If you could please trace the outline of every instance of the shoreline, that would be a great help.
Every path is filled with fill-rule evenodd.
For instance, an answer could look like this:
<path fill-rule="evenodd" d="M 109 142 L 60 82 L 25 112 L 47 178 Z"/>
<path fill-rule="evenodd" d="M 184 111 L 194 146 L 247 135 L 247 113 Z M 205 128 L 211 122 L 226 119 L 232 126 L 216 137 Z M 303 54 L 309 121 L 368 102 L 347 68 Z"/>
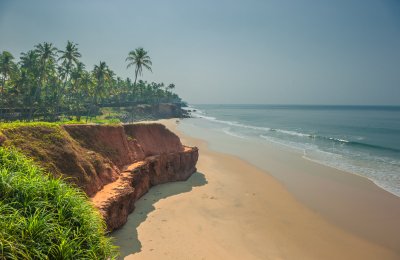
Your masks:
<path fill-rule="evenodd" d="M 333 169 L 337 171 L 342 172 L 347 174 L 351 174 L 369 181 L 374 185 L 375 185 L 385 192 L 386 192 L 400 199 L 400 195 L 394 194 L 396 193 L 389 191 L 391 190 L 386 189 L 375 180 L 372 178 L 366 176 L 359 173 L 349 171 L 342 169 L 341 168 L 326 164 L 322 162 L 311 158 L 307 156 L 304 152 L 303 150 L 301 153 L 300 149 L 292 147 L 288 145 L 281 143 L 269 141 L 271 144 L 287 148 L 288 149 L 292 152 L 294 153 L 298 153 L 303 159 L 314 163 L 319 165 Z"/>
<path fill-rule="evenodd" d="M 260 142 L 250 139 L 240 139 L 225 135 L 218 132 L 191 126 L 182 122 L 179 129 L 189 133 L 193 136 L 207 139 L 212 150 L 237 156 L 262 170 L 280 182 L 299 202 L 337 226 L 375 243 L 383 245 L 397 251 L 400 255 L 400 244 L 396 241 L 400 241 L 400 198 L 381 188 L 367 178 L 347 172 L 309 160 L 304 159 L 303 153 L 288 147 L 284 147 L 275 143 L 266 141 Z"/>
<path fill-rule="evenodd" d="M 154 259 L 158 258 L 169 259 L 184 259 L 190 255 L 195 259 L 208 259 L 228 257 L 235 259 L 263 259 L 267 258 L 278 259 L 395 259 L 399 257 L 399 253 L 364 238 L 346 229 L 341 228 L 329 221 L 319 212 L 311 210 L 289 192 L 286 187 L 266 172 L 237 157 L 209 150 L 206 141 L 190 137 L 178 130 L 174 119 L 159 121 L 178 134 L 184 145 L 195 145 L 200 147 L 200 156 L 197 173 L 187 181 L 157 186 L 137 202 L 135 211 L 130 216 L 127 224 L 120 230 L 111 235 L 117 237 L 117 244 L 121 246 L 122 256 L 128 259 Z"/>
<path fill-rule="evenodd" d="M 338 171 L 357 176 L 358 177 L 366 180 L 370 182 L 371 182 L 371 184 L 376 186 L 384 192 L 385 192 L 400 199 L 400 195 L 395 194 L 395 193 L 390 191 L 386 189 L 375 180 L 373 179 L 358 173 L 354 172 L 346 171 L 336 167 L 329 165 L 327 165 L 317 160 L 312 159 L 307 157 L 308 156 L 303 155 L 302 158 L 305 160 L 307 160 L 317 164 L 321 165 L 325 167 L 331 168 Z"/>

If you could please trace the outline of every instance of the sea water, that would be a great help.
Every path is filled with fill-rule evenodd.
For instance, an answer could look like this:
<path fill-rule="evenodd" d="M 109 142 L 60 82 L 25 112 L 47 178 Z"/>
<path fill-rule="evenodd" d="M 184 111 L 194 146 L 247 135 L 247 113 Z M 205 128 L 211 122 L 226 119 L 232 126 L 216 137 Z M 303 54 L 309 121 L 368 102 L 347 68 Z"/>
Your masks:
<path fill-rule="evenodd" d="M 187 109 L 193 110 L 191 119 L 185 121 L 195 126 L 212 129 L 235 138 L 255 140 L 260 143 L 272 143 L 295 150 L 300 151 L 305 159 L 369 178 L 382 188 L 400 197 L 400 107 L 388 106 L 316 106 L 294 105 L 193 105 Z"/>

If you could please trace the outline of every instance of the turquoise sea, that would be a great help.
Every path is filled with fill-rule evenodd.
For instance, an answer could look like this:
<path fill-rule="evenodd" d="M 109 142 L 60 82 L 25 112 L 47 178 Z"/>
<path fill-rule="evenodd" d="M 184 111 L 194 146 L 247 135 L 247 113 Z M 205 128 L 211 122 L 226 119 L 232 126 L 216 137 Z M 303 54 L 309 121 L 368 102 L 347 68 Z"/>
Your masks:
<path fill-rule="evenodd" d="M 192 114 L 193 118 L 184 121 L 191 125 L 214 130 L 234 138 L 247 139 L 261 143 L 272 143 L 301 152 L 304 158 L 332 167 L 369 178 L 380 187 L 400 197 L 400 107 L 394 106 L 319 106 L 297 105 L 192 105 L 186 109 L 194 110 Z"/>

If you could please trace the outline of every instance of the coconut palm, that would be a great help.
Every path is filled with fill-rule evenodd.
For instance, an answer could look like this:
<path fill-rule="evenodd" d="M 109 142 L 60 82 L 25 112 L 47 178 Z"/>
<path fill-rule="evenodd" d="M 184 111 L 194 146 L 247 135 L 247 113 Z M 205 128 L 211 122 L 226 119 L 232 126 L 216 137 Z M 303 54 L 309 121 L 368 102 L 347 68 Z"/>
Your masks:
<path fill-rule="evenodd" d="M 38 71 L 38 55 L 36 51 L 32 50 L 29 51 L 25 53 L 21 53 L 20 63 L 21 68 L 25 69 L 31 73 L 36 75 L 36 74 Z"/>
<path fill-rule="evenodd" d="M 62 60 L 64 64 L 65 63 L 71 64 L 70 65 L 70 66 L 74 63 L 76 66 L 79 62 L 79 57 L 80 59 L 81 55 L 78 50 L 77 45 L 79 44 L 74 44 L 73 42 L 69 41 L 68 41 L 66 46 L 65 51 L 60 50 L 59 53 L 61 54 L 58 60 Z"/>
<path fill-rule="evenodd" d="M 62 61 L 62 65 L 59 68 L 60 72 L 59 73 L 61 77 L 64 81 L 62 87 L 57 92 L 57 96 L 59 100 L 63 95 L 65 91 L 68 80 L 70 80 L 71 79 L 74 68 L 81 64 L 78 59 L 82 56 L 81 55 L 78 50 L 77 45 L 70 41 L 68 41 L 65 50 L 60 50 L 57 52 L 61 55 L 60 56 L 57 61 Z M 60 100 L 57 102 L 61 104 Z"/>
<path fill-rule="evenodd" d="M 102 97 L 104 94 L 106 90 L 107 84 L 111 81 L 114 74 L 109 68 L 105 62 L 100 62 L 99 65 L 95 65 L 94 68 L 93 73 L 95 80 L 96 78 L 97 85 L 96 83 L 95 97 L 95 101 L 97 104 L 97 97 Z"/>
<path fill-rule="evenodd" d="M 15 72 L 17 70 L 17 66 L 16 65 L 13 61 L 14 59 L 13 55 L 9 52 L 7 51 L 3 51 L 0 55 L 0 74 L 2 78 L 2 85 L 1 90 L 2 94 L 4 93 L 5 83 L 6 85 L 6 80 L 8 80 L 11 74 Z"/>
<path fill-rule="evenodd" d="M 39 44 L 35 46 L 35 51 L 38 57 L 39 73 L 39 81 L 38 92 L 40 92 L 35 95 L 36 96 L 40 93 L 41 87 L 47 83 L 47 80 L 50 74 L 54 74 L 55 71 L 56 59 L 57 48 L 52 45 L 54 44 L 45 42 L 43 44 Z"/>
<path fill-rule="evenodd" d="M 35 52 L 37 53 L 39 61 L 40 70 L 40 74 L 41 80 L 46 80 L 47 77 L 49 72 L 54 71 L 55 66 L 56 62 L 56 58 L 57 48 L 52 45 L 54 44 L 45 42 L 43 44 L 39 44 L 35 46 Z"/>
<path fill-rule="evenodd" d="M 126 106 L 131 103 L 133 107 L 137 102 L 146 103 L 163 102 L 173 100 L 180 102 L 179 96 L 173 93 L 174 84 L 166 85 L 158 83 L 144 81 L 139 77 L 145 69 L 151 71 L 152 63 L 148 54 L 142 47 L 130 52 L 127 60 L 127 68 L 135 66 L 135 78 L 131 80 L 118 77 L 111 71 L 105 62 L 98 63 L 91 72 L 85 70 L 85 66 L 79 60 L 81 56 L 75 43 L 68 41 L 66 46 L 62 51 L 58 51 L 53 44 L 46 42 L 36 45 L 34 49 L 21 54 L 17 65 L 13 59 L 11 53 L 5 51 L 0 53 L 0 120 L 9 120 L 13 118 L 25 120 L 34 120 L 36 116 L 43 120 L 57 120 L 62 116 L 77 116 L 78 119 L 85 112 L 89 118 L 100 111 L 99 107 L 109 104 L 116 106 Z"/>
<path fill-rule="evenodd" d="M 56 58 L 57 48 L 51 43 L 44 42 L 35 46 L 35 51 L 38 57 L 39 73 L 38 81 L 38 85 L 33 96 L 34 102 L 38 102 L 39 106 L 41 103 L 41 90 L 43 86 L 47 87 L 48 79 L 50 76 L 54 76 L 55 72 Z M 32 119 L 33 114 L 34 110 L 32 105 L 29 115 L 29 119 Z M 53 88 L 57 84 L 51 84 Z"/>
<path fill-rule="evenodd" d="M 105 94 L 107 89 L 107 85 L 112 81 L 112 78 L 114 74 L 109 68 L 105 62 L 100 61 L 99 65 L 95 65 L 92 73 L 94 78 L 96 82 L 93 95 L 92 103 L 90 109 L 89 107 L 87 118 L 91 115 L 91 112 L 93 108 L 98 102 L 99 97 L 101 98 Z"/>
<path fill-rule="evenodd" d="M 167 89 L 171 91 L 175 88 L 175 84 L 172 83 L 168 85 L 167 88 Z"/>
<path fill-rule="evenodd" d="M 39 74 L 39 61 L 37 52 L 33 50 L 21 54 L 20 62 L 19 62 L 21 70 L 21 77 L 22 75 L 20 84 L 25 86 L 26 90 L 25 95 L 26 95 L 25 100 L 25 104 L 28 109 L 29 107 L 29 116 L 31 116 L 31 110 L 33 109 L 34 97 L 38 87 L 39 83 L 38 84 Z"/>
<path fill-rule="evenodd" d="M 60 57 L 58 58 L 59 62 L 61 59 L 64 75 L 64 88 L 67 80 L 75 64 L 77 66 L 79 63 L 79 59 L 81 55 L 78 50 L 77 45 L 70 41 L 68 41 L 64 52 L 63 50 L 57 51 L 60 53 Z"/>
<path fill-rule="evenodd" d="M 95 84 L 93 76 L 93 74 L 85 70 L 84 70 L 82 75 L 81 78 L 81 84 L 82 102 L 84 102 L 84 106 L 86 109 L 87 113 L 86 122 L 88 121 L 88 118 L 90 114 L 93 103 L 95 103 L 91 101 L 94 100 Z"/>
<path fill-rule="evenodd" d="M 84 95 L 87 93 L 84 93 L 82 85 L 82 81 L 83 77 L 86 72 L 84 69 L 85 67 L 84 63 L 78 62 L 71 72 L 71 76 L 70 79 L 71 83 L 71 87 L 70 87 L 67 95 L 66 96 L 66 103 L 69 107 L 69 109 L 73 114 L 77 115 L 77 120 L 80 121 L 81 112 L 84 110 Z"/>
<path fill-rule="evenodd" d="M 132 66 L 135 66 L 135 76 L 134 85 L 135 87 L 138 75 L 142 76 L 143 67 L 147 69 L 152 72 L 151 66 L 152 64 L 150 57 L 148 56 L 148 52 L 146 51 L 142 48 L 138 48 L 133 51 L 129 52 L 128 56 L 125 61 L 128 61 L 127 69 L 128 68 Z"/>

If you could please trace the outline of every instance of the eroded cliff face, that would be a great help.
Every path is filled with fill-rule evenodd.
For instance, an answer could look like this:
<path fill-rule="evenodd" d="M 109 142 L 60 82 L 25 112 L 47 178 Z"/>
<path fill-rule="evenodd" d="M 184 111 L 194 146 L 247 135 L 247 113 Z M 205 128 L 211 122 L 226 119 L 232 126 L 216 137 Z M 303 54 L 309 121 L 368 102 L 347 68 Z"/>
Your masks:
<path fill-rule="evenodd" d="M 182 181 L 188 179 L 196 170 L 195 165 L 198 158 L 198 152 L 197 148 L 188 148 L 183 151 L 175 153 L 155 155 L 147 158 L 143 161 L 132 164 L 123 171 L 120 178 L 116 181 L 107 185 L 92 198 L 94 205 L 99 209 L 107 224 L 108 229 L 112 230 L 120 228 L 126 223 L 128 216 L 134 209 L 134 202 L 146 193 L 151 187 L 155 185 L 173 181 Z"/>
<path fill-rule="evenodd" d="M 86 149 L 89 149 L 109 159 L 119 168 L 121 168 L 137 160 L 141 160 L 145 157 L 142 149 L 138 146 L 133 152 L 130 146 L 126 135 L 123 126 L 119 125 L 64 125 L 63 128 L 68 132 L 70 136 Z"/>
<path fill-rule="evenodd" d="M 173 153 L 180 152 L 184 150 L 184 148 L 178 136 L 177 136 L 163 125 L 161 124 L 151 123 L 153 124 L 132 124 L 124 125 L 125 132 L 129 139 L 133 139 L 137 141 L 137 143 L 142 149 L 146 157 L 149 156 L 165 153 Z"/>
<path fill-rule="evenodd" d="M 196 170 L 196 165 L 198 158 L 198 149 L 195 147 L 189 147 L 183 146 L 179 138 L 162 124 L 130 124 L 123 126 L 128 142 L 128 149 L 133 149 L 132 154 L 139 154 L 141 159 L 133 158 L 133 163 L 129 165 L 125 166 L 118 180 L 107 185 L 92 198 L 94 205 L 99 208 L 108 226 L 109 230 L 117 229 L 126 223 L 128 215 L 134 210 L 134 202 L 146 193 L 151 187 L 155 185 L 173 181 L 182 181 L 188 179 Z"/>
<path fill-rule="evenodd" d="M 95 151 L 82 146 L 74 139 L 60 126 L 42 123 L 44 124 L 23 124 L 12 127 L 0 129 L 3 140 L 0 145 L 7 146 L 13 146 L 32 159 L 56 177 L 65 177 L 68 182 L 72 183 L 84 191 L 88 196 L 92 196 L 98 192 L 105 185 L 116 180 L 120 174 L 120 169 L 107 157 L 100 154 Z"/>
<path fill-rule="evenodd" d="M 135 201 L 148 191 L 152 186 L 167 182 L 185 180 L 196 171 L 196 165 L 198 157 L 198 148 L 184 147 L 177 136 L 160 124 L 102 125 L 79 125 L 51 126 L 45 124 L 32 126 L 27 125 L 6 129 L 0 129 L 0 145 L 17 147 L 24 153 L 31 157 L 45 168 L 56 176 L 62 176 L 86 192 L 105 219 L 109 231 L 119 228 L 126 223 L 128 215 L 133 211 Z"/>

